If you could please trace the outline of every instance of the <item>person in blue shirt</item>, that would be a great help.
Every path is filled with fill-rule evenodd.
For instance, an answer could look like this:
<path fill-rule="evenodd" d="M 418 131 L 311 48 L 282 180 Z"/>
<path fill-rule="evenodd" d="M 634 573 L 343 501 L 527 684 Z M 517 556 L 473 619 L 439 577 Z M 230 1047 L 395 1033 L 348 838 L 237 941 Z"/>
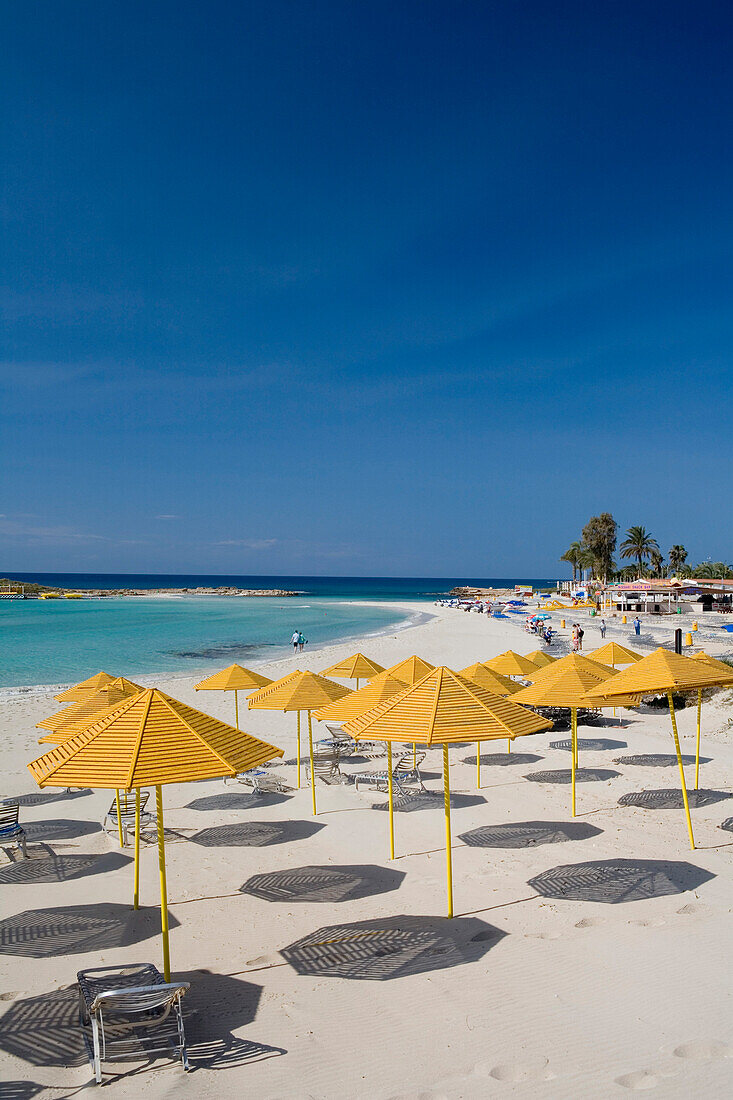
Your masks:
<path fill-rule="evenodd" d="M 636 636 L 640 635 L 641 621 L 637 615 L 633 622 Z"/>

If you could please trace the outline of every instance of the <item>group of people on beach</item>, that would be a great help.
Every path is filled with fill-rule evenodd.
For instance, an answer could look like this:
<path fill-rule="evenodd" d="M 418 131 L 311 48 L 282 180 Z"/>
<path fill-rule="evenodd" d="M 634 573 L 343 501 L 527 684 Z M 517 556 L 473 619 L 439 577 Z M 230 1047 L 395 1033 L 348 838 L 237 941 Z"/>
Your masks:
<path fill-rule="evenodd" d="M 573 652 L 582 652 L 582 643 L 584 632 L 581 626 L 577 623 L 573 623 L 572 626 L 571 636 L 572 640 L 572 648 Z"/>
<path fill-rule="evenodd" d="M 301 631 L 294 631 L 291 638 L 291 642 L 293 646 L 293 653 L 303 652 L 303 648 L 307 641 Z"/>

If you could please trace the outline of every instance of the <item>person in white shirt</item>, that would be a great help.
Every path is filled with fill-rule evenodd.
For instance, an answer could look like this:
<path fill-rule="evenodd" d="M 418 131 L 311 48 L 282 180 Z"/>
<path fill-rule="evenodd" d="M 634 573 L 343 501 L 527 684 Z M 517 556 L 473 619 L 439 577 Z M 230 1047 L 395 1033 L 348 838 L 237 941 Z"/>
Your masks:
<path fill-rule="evenodd" d="M 298 647 L 300 635 L 300 631 L 295 631 L 291 638 L 291 642 L 293 645 L 293 649 L 294 653 L 298 653 Z"/>

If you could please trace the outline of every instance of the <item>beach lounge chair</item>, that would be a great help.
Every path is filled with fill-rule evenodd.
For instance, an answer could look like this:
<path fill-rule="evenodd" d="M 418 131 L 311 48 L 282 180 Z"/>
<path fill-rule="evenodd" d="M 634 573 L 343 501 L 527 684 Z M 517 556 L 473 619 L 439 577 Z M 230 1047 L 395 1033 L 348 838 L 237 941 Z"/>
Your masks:
<path fill-rule="evenodd" d="M 93 1067 L 96 1083 L 102 1084 L 102 1061 L 140 1056 L 173 1051 L 185 1070 L 189 1069 L 181 1004 L 181 999 L 190 987 L 190 982 L 166 983 L 154 964 L 136 964 L 123 967 L 97 967 L 78 972 L 79 1002 L 79 1017 L 90 1062 Z"/>
<path fill-rule="evenodd" d="M 25 858 L 28 858 L 25 831 L 19 823 L 19 814 L 20 808 L 18 802 L 2 802 L 0 806 L 0 846 L 7 841 L 14 842 Z"/>
<path fill-rule="evenodd" d="M 341 780 L 340 761 L 340 754 L 338 750 L 318 744 L 313 751 L 313 764 L 314 776 L 327 783 Z M 306 763 L 306 778 L 310 783 L 310 759 Z"/>
<path fill-rule="evenodd" d="M 425 757 L 425 753 L 419 753 L 415 759 L 412 751 L 398 760 L 392 771 L 392 779 L 401 796 L 405 794 L 405 786 L 416 785 L 420 792 L 424 792 L 425 788 L 420 775 L 419 768 Z M 389 773 L 385 771 L 361 772 L 354 775 L 355 788 L 358 790 L 360 783 L 370 783 L 379 791 L 388 791 Z"/>
<path fill-rule="evenodd" d="M 120 791 L 120 819 L 122 827 L 123 841 L 123 846 L 127 846 L 130 834 L 134 837 L 136 812 L 135 807 L 135 792 Z M 141 835 L 157 825 L 157 819 L 155 815 L 145 809 L 149 798 L 150 791 L 140 791 L 140 823 Z M 115 797 L 102 823 L 104 831 L 111 835 L 116 835 L 119 830 L 119 826 L 117 810 L 117 801 Z"/>
<path fill-rule="evenodd" d="M 254 793 L 261 795 L 272 793 L 284 793 L 290 789 L 284 781 L 265 767 L 257 767 L 236 775 L 236 781 L 252 787 Z"/>
<path fill-rule="evenodd" d="M 320 744 L 333 744 L 333 746 L 339 753 L 341 758 L 351 755 L 356 751 L 356 744 L 353 739 L 349 735 L 345 734 L 340 726 L 324 723 L 330 735 L 330 739 L 324 739 Z"/>

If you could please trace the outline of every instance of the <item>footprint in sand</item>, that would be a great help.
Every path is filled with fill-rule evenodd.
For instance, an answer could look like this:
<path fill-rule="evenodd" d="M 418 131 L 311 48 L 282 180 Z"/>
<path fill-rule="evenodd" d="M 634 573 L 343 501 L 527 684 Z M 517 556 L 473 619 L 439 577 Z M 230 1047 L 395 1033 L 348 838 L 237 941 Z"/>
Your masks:
<path fill-rule="evenodd" d="M 679 1058 L 695 1060 L 712 1060 L 729 1058 L 733 1057 L 733 1048 L 722 1041 L 710 1040 L 693 1040 L 675 1047 L 673 1054 Z"/>
<path fill-rule="evenodd" d="M 642 1070 L 626 1074 L 614 1080 L 617 1084 L 633 1090 L 642 1090 L 655 1088 L 660 1083 L 660 1079 L 655 1073 L 646 1070 Z"/>
<path fill-rule="evenodd" d="M 562 933 L 558 932 L 540 932 L 538 933 L 529 933 L 525 934 L 525 938 L 535 938 L 549 940 L 559 939 Z"/>
<path fill-rule="evenodd" d="M 19 996 L 21 996 L 21 991 L 14 991 L 12 992 L 7 992 L 0 994 L 0 1001 L 9 1001 L 13 1000 Z"/>
<path fill-rule="evenodd" d="M 596 927 L 601 925 L 605 922 L 600 919 L 589 918 L 583 918 L 579 921 L 575 923 L 575 928 L 582 929 Z"/>
<path fill-rule="evenodd" d="M 707 905 L 700 903 L 688 903 L 675 912 L 679 915 L 708 915 L 711 911 Z"/>
<path fill-rule="evenodd" d="M 656 919 L 646 920 L 642 919 L 638 920 L 631 920 L 626 923 L 630 925 L 638 927 L 660 927 L 666 924 L 665 920 L 661 918 L 654 918 Z"/>
<path fill-rule="evenodd" d="M 543 1058 L 523 1063 L 506 1063 L 497 1065 L 488 1070 L 488 1075 L 498 1081 L 510 1083 L 519 1083 L 531 1081 L 548 1080 L 555 1076 L 548 1070 L 548 1059 Z M 474 1072 L 480 1072 L 485 1068 L 477 1066 Z"/>

